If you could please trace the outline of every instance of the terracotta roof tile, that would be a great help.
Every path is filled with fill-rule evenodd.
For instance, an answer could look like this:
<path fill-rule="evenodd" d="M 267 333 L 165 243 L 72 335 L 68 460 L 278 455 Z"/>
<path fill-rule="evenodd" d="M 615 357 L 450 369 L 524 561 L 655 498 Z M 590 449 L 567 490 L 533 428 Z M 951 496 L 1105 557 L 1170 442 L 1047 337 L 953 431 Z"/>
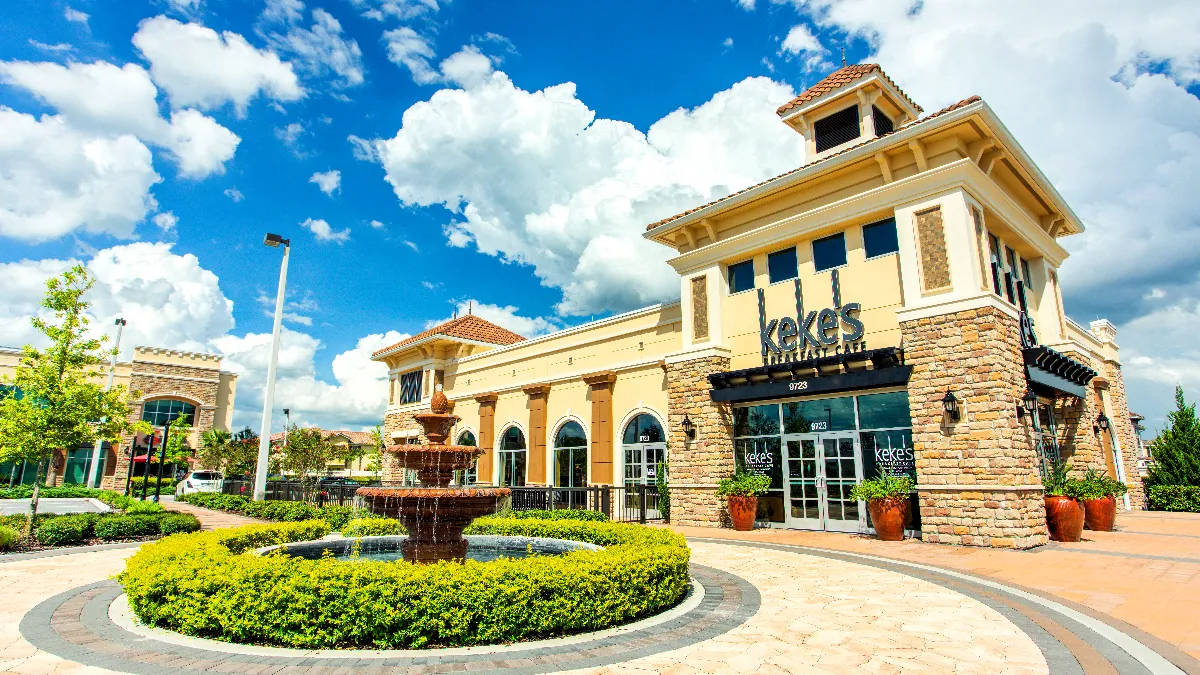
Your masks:
<path fill-rule="evenodd" d="M 322 434 L 326 438 L 334 436 L 343 436 L 347 438 L 351 444 L 358 445 L 372 445 L 374 441 L 370 432 L 342 430 L 322 430 Z M 271 440 L 272 443 L 282 443 L 284 432 L 272 433 Z"/>
<path fill-rule="evenodd" d="M 377 356 L 403 346 L 417 342 L 436 335 L 442 335 L 498 345 L 507 345 L 526 340 L 523 336 L 503 328 L 472 314 L 468 314 L 446 322 L 410 337 L 400 342 L 374 352 L 373 357 Z"/>
<path fill-rule="evenodd" d="M 922 118 L 912 121 L 897 128 L 892 132 L 848 147 L 810 164 L 802 165 L 792 170 L 747 187 L 716 200 L 706 203 L 664 219 L 651 223 L 645 227 L 647 231 L 679 219 L 696 212 L 726 201 L 779 179 L 829 160 L 840 155 L 887 136 L 923 123 L 971 104 L 983 100 L 978 96 L 972 96 Z"/>
<path fill-rule="evenodd" d="M 911 105 L 921 112 L 922 108 L 909 98 L 881 68 L 878 64 L 856 64 L 846 66 L 834 71 L 817 83 L 807 89 L 795 98 L 777 109 L 777 114 L 783 116 L 792 109 L 800 107 L 810 101 L 815 100 L 828 93 L 876 72 L 893 87 Z"/>

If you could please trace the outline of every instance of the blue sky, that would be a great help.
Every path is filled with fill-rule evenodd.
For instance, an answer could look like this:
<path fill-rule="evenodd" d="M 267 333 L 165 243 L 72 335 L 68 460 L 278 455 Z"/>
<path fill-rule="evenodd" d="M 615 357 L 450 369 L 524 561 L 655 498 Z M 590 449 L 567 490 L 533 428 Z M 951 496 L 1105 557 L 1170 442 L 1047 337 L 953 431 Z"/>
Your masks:
<path fill-rule="evenodd" d="M 283 376 L 312 423 L 357 428 L 381 413 L 377 371 L 362 357 L 372 347 L 451 315 L 456 303 L 471 302 L 487 317 L 525 333 L 541 332 L 669 297 L 674 290 L 658 251 L 636 236 L 646 222 L 793 167 L 802 161 L 793 134 L 775 120 L 773 107 L 834 69 L 843 43 L 849 63 L 875 59 L 928 111 L 975 93 L 984 95 L 1084 219 L 1090 232 L 1063 243 L 1074 254 L 1063 274 L 1069 314 L 1083 323 L 1103 315 L 1117 324 L 1134 408 L 1161 419 L 1175 381 L 1200 391 L 1200 356 L 1190 337 L 1199 326 L 1200 208 L 1182 197 L 1200 165 L 1199 21 L 1192 3 L 1165 3 L 1156 22 L 1117 2 L 1002 10 L 972 3 L 702 1 L 589 3 L 408 0 L 73 2 L 9 1 L 0 19 L 0 129 L 28 141 L 0 151 L 0 176 L 24 175 L 20 190 L 0 190 L 0 276 L 13 290 L 0 303 L 0 319 L 27 317 L 40 281 L 71 259 L 89 261 L 104 274 L 97 295 L 98 320 L 129 313 L 139 320 L 130 342 L 221 351 L 243 376 L 237 424 L 252 422 L 280 256 L 260 243 L 266 230 L 293 238 Z M 123 143 L 114 156 L 146 158 L 111 175 L 78 151 L 89 143 Z M 115 202 L 110 213 L 64 208 L 62 194 L 81 194 L 90 184 Z M 21 344 L 30 334 L 23 327 L 0 329 L 0 344 Z M 61 141 L 64 154 L 33 152 Z M 1113 244 L 1135 237 L 1133 250 Z"/>

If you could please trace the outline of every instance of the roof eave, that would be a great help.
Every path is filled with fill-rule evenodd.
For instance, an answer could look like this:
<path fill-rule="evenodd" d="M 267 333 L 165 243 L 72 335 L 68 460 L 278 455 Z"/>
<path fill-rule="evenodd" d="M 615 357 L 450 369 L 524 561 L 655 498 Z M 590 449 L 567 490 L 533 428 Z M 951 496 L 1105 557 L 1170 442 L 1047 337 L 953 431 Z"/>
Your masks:
<path fill-rule="evenodd" d="M 439 340 L 471 345 L 493 347 L 507 346 L 501 344 L 459 337 L 441 333 L 437 333 L 416 341 L 396 346 L 374 354 L 370 358 L 374 361 L 382 361 L 391 356 L 418 348 Z"/>
<path fill-rule="evenodd" d="M 876 71 L 860 78 L 840 88 L 832 90 L 796 108 L 791 109 L 778 114 L 782 121 L 790 124 L 789 120 L 808 113 L 826 104 L 833 99 L 862 88 L 874 82 L 893 94 L 892 98 L 899 102 L 914 119 L 918 117 L 923 109 L 914 103 L 886 78 L 880 76 L 880 72 Z"/>
<path fill-rule="evenodd" d="M 925 133 L 948 123 L 957 122 L 987 109 L 983 100 L 978 100 L 961 108 L 929 120 L 929 124 L 916 122 L 884 137 L 874 139 L 841 154 L 817 161 L 794 172 L 786 174 L 743 193 L 680 217 L 645 232 L 643 237 L 673 246 L 673 242 L 666 241 L 665 236 L 677 229 L 761 198 L 809 179 L 813 176 L 874 155 L 881 145 L 890 145 Z"/>

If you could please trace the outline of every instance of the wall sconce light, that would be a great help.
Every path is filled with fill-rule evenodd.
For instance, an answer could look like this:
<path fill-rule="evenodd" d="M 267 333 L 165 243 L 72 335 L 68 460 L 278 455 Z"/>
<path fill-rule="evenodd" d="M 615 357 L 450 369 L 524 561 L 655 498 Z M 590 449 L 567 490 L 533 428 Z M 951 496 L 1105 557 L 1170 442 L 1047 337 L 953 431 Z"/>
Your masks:
<path fill-rule="evenodd" d="M 1102 411 L 1095 420 L 1094 431 L 1097 435 L 1110 429 L 1110 421 Z"/>
<path fill-rule="evenodd" d="M 1028 388 L 1017 407 L 1017 411 L 1018 419 L 1022 419 L 1027 414 L 1032 417 L 1036 416 L 1038 397 L 1031 389 Z"/>
<path fill-rule="evenodd" d="M 961 414 L 957 397 L 948 389 L 945 395 L 941 401 L 945 411 L 950 421 L 955 422 L 959 421 Z"/>
<path fill-rule="evenodd" d="M 691 421 L 689 417 L 686 414 L 681 424 L 684 435 L 689 440 L 694 440 L 696 435 L 695 425 Z"/>

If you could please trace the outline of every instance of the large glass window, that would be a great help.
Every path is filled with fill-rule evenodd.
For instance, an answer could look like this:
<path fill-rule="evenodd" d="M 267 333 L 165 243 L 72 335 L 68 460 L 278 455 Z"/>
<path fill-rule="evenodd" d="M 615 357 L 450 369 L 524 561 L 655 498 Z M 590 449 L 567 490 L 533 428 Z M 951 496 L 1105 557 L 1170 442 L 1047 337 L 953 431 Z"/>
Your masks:
<path fill-rule="evenodd" d="M 780 429 L 779 420 L 779 404 L 767 404 L 734 409 L 734 437 L 778 434 Z"/>
<path fill-rule="evenodd" d="M 423 375 L 424 370 L 416 370 L 400 375 L 400 395 L 398 404 L 403 405 L 420 401 Z"/>
<path fill-rule="evenodd" d="M 500 484 L 505 487 L 524 486 L 526 471 L 526 444 L 524 435 L 518 427 L 512 426 L 503 432 L 499 446 L 500 478 Z"/>
<path fill-rule="evenodd" d="M 736 293 L 754 288 L 754 277 L 753 262 L 750 260 L 741 262 L 728 266 L 729 293 Z"/>
<path fill-rule="evenodd" d="M 626 486 L 650 484 L 654 484 L 661 464 L 665 462 L 665 435 L 659 420 L 652 415 L 643 413 L 636 416 L 627 423 L 622 434 L 622 446 L 624 457 L 624 477 Z"/>
<path fill-rule="evenodd" d="M 847 254 L 844 233 L 839 233 L 834 235 L 813 241 L 812 244 L 814 265 L 817 272 L 842 266 L 847 264 Z"/>
<path fill-rule="evenodd" d="M 734 439 L 735 457 L 735 471 L 740 472 L 755 473 L 770 476 L 771 484 L 767 494 L 759 499 L 758 512 L 755 519 L 780 523 L 784 522 L 783 464 L 780 437 L 776 435 L 767 437 Z"/>
<path fill-rule="evenodd" d="M 554 475 L 555 487 L 584 487 L 587 483 L 587 438 L 581 425 L 574 421 L 570 421 L 563 425 L 555 436 L 554 445 L 555 467 Z"/>
<path fill-rule="evenodd" d="M 658 443 L 665 442 L 665 435 L 657 419 L 652 415 L 643 413 L 636 416 L 626 425 L 623 435 L 623 444 Z"/>
<path fill-rule="evenodd" d="M 807 433 L 852 430 L 856 429 L 854 398 L 846 395 L 845 397 L 807 400 L 783 403 L 784 433 Z"/>
<path fill-rule="evenodd" d="M 888 218 L 886 220 L 863 226 L 863 232 L 864 246 L 866 259 L 898 252 L 898 238 L 895 218 Z"/>
<path fill-rule="evenodd" d="M 194 426 L 195 414 L 195 406 L 189 402 L 171 399 L 157 399 L 145 403 L 143 407 L 142 421 L 148 422 L 157 427 L 168 425 L 180 416 L 185 416 L 188 424 Z"/>
<path fill-rule="evenodd" d="M 768 255 L 768 270 L 770 284 L 796 278 L 798 274 L 797 252 L 794 246 Z"/>
<path fill-rule="evenodd" d="M 470 468 L 465 470 L 460 470 L 455 472 L 455 482 L 459 485 L 472 485 L 476 483 L 478 478 L 478 456 L 473 461 Z M 455 441 L 455 445 L 470 447 L 477 447 L 477 442 L 474 433 L 469 430 L 464 430 L 458 436 Z"/>
<path fill-rule="evenodd" d="M 908 395 L 906 391 L 864 395 L 858 397 L 859 418 L 861 428 L 865 429 L 884 428 L 909 427 L 911 423 Z"/>

